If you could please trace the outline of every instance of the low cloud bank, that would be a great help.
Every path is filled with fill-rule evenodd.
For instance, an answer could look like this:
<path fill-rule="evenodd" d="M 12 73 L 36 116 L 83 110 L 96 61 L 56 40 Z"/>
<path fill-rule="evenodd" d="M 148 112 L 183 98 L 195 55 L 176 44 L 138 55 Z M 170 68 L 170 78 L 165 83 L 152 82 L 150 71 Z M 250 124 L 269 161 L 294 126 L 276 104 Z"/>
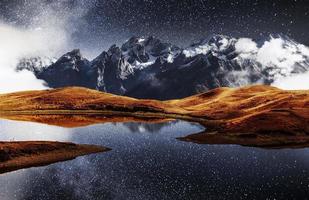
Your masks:
<path fill-rule="evenodd" d="M 301 44 L 285 38 L 279 37 L 270 37 L 269 41 L 265 41 L 259 48 L 256 42 L 249 38 L 242 38 L 238 39 L 235 45 L 236 50 L 242 58 L 254 60 L 258 62 L 263 69 L 268 68 L 270 73 L 274 78 L 275 82 L 271 85 L 278 87 L 282 89 L 309 89 L 309 48 Z"/>
<path fill-rule="evenodd" d="M 66 41 L 67 41 L 65 32 L 57 27 L 49 28 L 48 29 L 38 27 L 37 29 L 28 29 L 28 30 L 7 25 L 2 23 L 0 27 L 0 93 L 12 92 L 15 91 L 37 89 L 42 89 L 46 88 L 43 81 L 36 79 L 33 73 L 24 70 L 19 72 L 18 73 L 15 69 L 20 59 L 27 57 L 46 56 L 50 56 L 54 55 L 67 44 Z"/>
<path fill-rule="evenodd" d="M 4 93 L 25 90 L 29 90 L 42 89 L 46 88 L 43 81 L 37 79 L 31 72 L 25 71 L 21 71 L 17 72 L 15 69 L 21 58 L 42 57 L 50 58 L 57 57 L 73 48 L 72 36 L 76 30 L 75 29 L 76 23 L 83 23 L 82 18 L 89 10 L 94 3 L 89 3 L 85 6 L 85 1 L 79 0 L 73 4 L 70 0 L 54 1 L 49 1 L 33 0 L 17 4 L 15 9 L 17 13 L 12 13 L 12 16 L 22 16 L 16 21 L 10 21 L 10 18 L 0 20 L 0 93 Z"/>
<path fill-rule="evenodd" d="M 309 88 L 309 72 L 306 73 L 297 75 L 296 75 L 279 79 L 273 83 L 273 86 L 283 89 L 290 90 L 308 90 Z"/>

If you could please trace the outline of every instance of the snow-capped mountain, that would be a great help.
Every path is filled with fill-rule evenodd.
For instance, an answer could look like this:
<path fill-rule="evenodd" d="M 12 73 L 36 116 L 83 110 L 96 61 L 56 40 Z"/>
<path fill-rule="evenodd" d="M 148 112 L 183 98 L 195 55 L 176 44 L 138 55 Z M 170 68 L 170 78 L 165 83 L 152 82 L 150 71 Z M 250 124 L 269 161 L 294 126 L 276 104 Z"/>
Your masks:
<path fill-rule="evenodd" d="M 237 87 L 257 83 L 270 84 L 283 77 L 288 77 L 309 71 L 309 48 L 286 37 L 278 36 L 271 36 L 264 41 L 256 42 L 248 38 L 234 38 L 222 35 L 215 35 L 191 45 L 183 49 L 169 43 L 165 43 L 153 37 L 132 37 L 120 47 L 114 45 L 90 62 L 80 54 L 80 50 L 74 50 L 64 55 L 55 62 L 47 67 L 41 65 L 20 63 L 18 69 L 27 69 L 33 71 L 38 78 L 45 80 L 50 87 L 81 86 L 117 94 L 141 98 L 167 99 L 180 98 L 222 86 Z"/>

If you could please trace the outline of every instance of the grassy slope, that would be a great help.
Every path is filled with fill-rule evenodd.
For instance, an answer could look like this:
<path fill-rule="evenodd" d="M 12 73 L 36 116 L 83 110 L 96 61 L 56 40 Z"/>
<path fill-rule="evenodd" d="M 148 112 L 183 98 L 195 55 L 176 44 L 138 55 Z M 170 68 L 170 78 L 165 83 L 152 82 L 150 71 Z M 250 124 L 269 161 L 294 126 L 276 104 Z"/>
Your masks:
<path fill-rule="evenodd" d="M 0 95 L 0 111 L 2 114 L 14 111 L 19 114 L 23 112 L 27 114 L 63 114 L 104 113 L 143 117 L 147 116 L 156 117 L 167 117 L 184 119 L 201 122 L 208 127 L 208 130 L 214 130 L 220 132 L 249 133 L 247 132 L 260 133 L 271 133 L 284 132 L 293 134 L 300 133 L 309 133 L 309 91 L 284 91 L 273 87 L 272 86 L 251 86 L 238 89 L 226 88 L 220 88 L 204 93 L 178 100 L 165 101 L 147 100 L 141 100 L 104 93 L 88 89 L 75 87 L 59 89 L 39 91 L 31 91 Z"/>
<path fill-rule="evenodd" d="M 239 89 L 223 88 L 216 89 L 206 93 L 187 98 L 177 101 L 171 101 L 172 104 L 179 106 L 190 112 L 190 115 L 195 116 L 201 116 L 217 120 L 223 120 L 224 122 L 223 131 L 236 132 L 289 132 L 293 133 L 297 132 L 304 133 L 309 133 L 309 91 L 285 91 L 269 86 L 252 86 Z"/>
<path fill-rule="evenodd" d="M 42 166 L 61 161 L 70 160 L 83 155 L 107 151 L 109 150 L 108 148 L 92 145 L 79 145 L 71 143 L 52 142 L 36 141 L 28 141 L 24 142 L 0 142 L 0 173 L 3 173 L 19 169 L 37 166 Z"/>

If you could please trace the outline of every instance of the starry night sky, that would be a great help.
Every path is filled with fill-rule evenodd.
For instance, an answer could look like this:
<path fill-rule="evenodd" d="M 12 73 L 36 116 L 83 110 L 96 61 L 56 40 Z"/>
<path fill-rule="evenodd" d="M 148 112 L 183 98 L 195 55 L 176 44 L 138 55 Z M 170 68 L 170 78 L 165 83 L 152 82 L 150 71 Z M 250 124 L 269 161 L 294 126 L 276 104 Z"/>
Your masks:
<path fill-rule="evenodd" d="M 309 0 L 303 0 L 195 0 L 96 0 L 90 0 L 86 1 L 78 0 L 59 0 L 55 1 L 47 0 L 0 0 L 0 20 L 12 24 L 22 26 L 29 26 L 29 21 L 34 22 L 31 19 L 35 18 L 38 13 L 51 8 L 56 11 L 54 16 L 71 14 L 67 28 L 73 31 L 71 35 L 76 45 L 81 46 L 104 49 L 114 43 L 120 44 L 131 36 L 148 36 L 152 35 L 161 38 L 161 39 L 181 46 L 185 46 L 195 41 L 209 36 L 213 34 L 223 34 L 238 37 L 250 37 L 256 40 L 262 39 L 270 34 L 282 34 L 287 35 L 299 42 L 309 45 L 309 38 L 307 33 L 309 29 Z"/>

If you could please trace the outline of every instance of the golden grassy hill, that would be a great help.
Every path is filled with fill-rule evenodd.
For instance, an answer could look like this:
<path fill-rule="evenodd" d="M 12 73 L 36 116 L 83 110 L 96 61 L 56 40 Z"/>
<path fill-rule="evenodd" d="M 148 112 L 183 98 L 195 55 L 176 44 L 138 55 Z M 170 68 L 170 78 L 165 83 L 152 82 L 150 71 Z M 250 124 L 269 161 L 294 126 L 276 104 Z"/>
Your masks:
<path fill-rule="evenodd" d="M 209 92 L 186 98 L 181 100 L 171 101 L 172 104 L 183 108 L 190 113 L 191 116 L 200 116 L 215 120 L 223 120 L 223 131 L 236 132 L 292 132 L 309 133 L 309 91 L 286 91 L 270 86 L 251 86 L 238 89 L 226 88 L 221 88 L 213 90 Z"/>
<path fill-rule="evenodd" d="M 164 101 L 150 100 L 142 100 L 114 95 L 88 89 L 76 87 L 38 91 L 30 91 L 7 94 L 0 95 L 0 111 L 1 115 L 15 114 L 105 114 L 116 116 L 130 116 L 142 118 L 146 117 L 169 118 L 176 118 L 199 122 L 205 125 L 208 131 L 239 133 L 272 133 L 305 134 L 309 134 L 309 91 L 285 91 L 269 86 L 258 85 L 238 89 L 232 88 L 220 88 L 212 90 L 208 92 L 177 100 Z"/>
<path fill-rule="evenodd" d="M 0 95 L 0 110 L 20 111 L 31 110 L 31 111 L 38 110 L 100 110 L 123 111 L 140 111 L 161 112 L 165 111 L 169 112 L 173 112 L 168 104 L 160 101 L 150 100 L 140 100 L 132 98 L 114 95 L 80 87 L 67 87 L 67 88 L 47 90 L 37 91 L 29 91 Z"/>
<path fill-rule="evenodd" d="M 78 145 L 73 143 L 61 142 L 37 141 L 25 141 L 23 142 L 0 142 L 0 174 L 3 173 L 25 168 L 37 166 L 42 166 L 57 162 L 69 160 L 76 158 L 76 157 L 88 154 L 102 152 L 110 150 L 110 149 L 103 147 L 92 145 Z"/>

